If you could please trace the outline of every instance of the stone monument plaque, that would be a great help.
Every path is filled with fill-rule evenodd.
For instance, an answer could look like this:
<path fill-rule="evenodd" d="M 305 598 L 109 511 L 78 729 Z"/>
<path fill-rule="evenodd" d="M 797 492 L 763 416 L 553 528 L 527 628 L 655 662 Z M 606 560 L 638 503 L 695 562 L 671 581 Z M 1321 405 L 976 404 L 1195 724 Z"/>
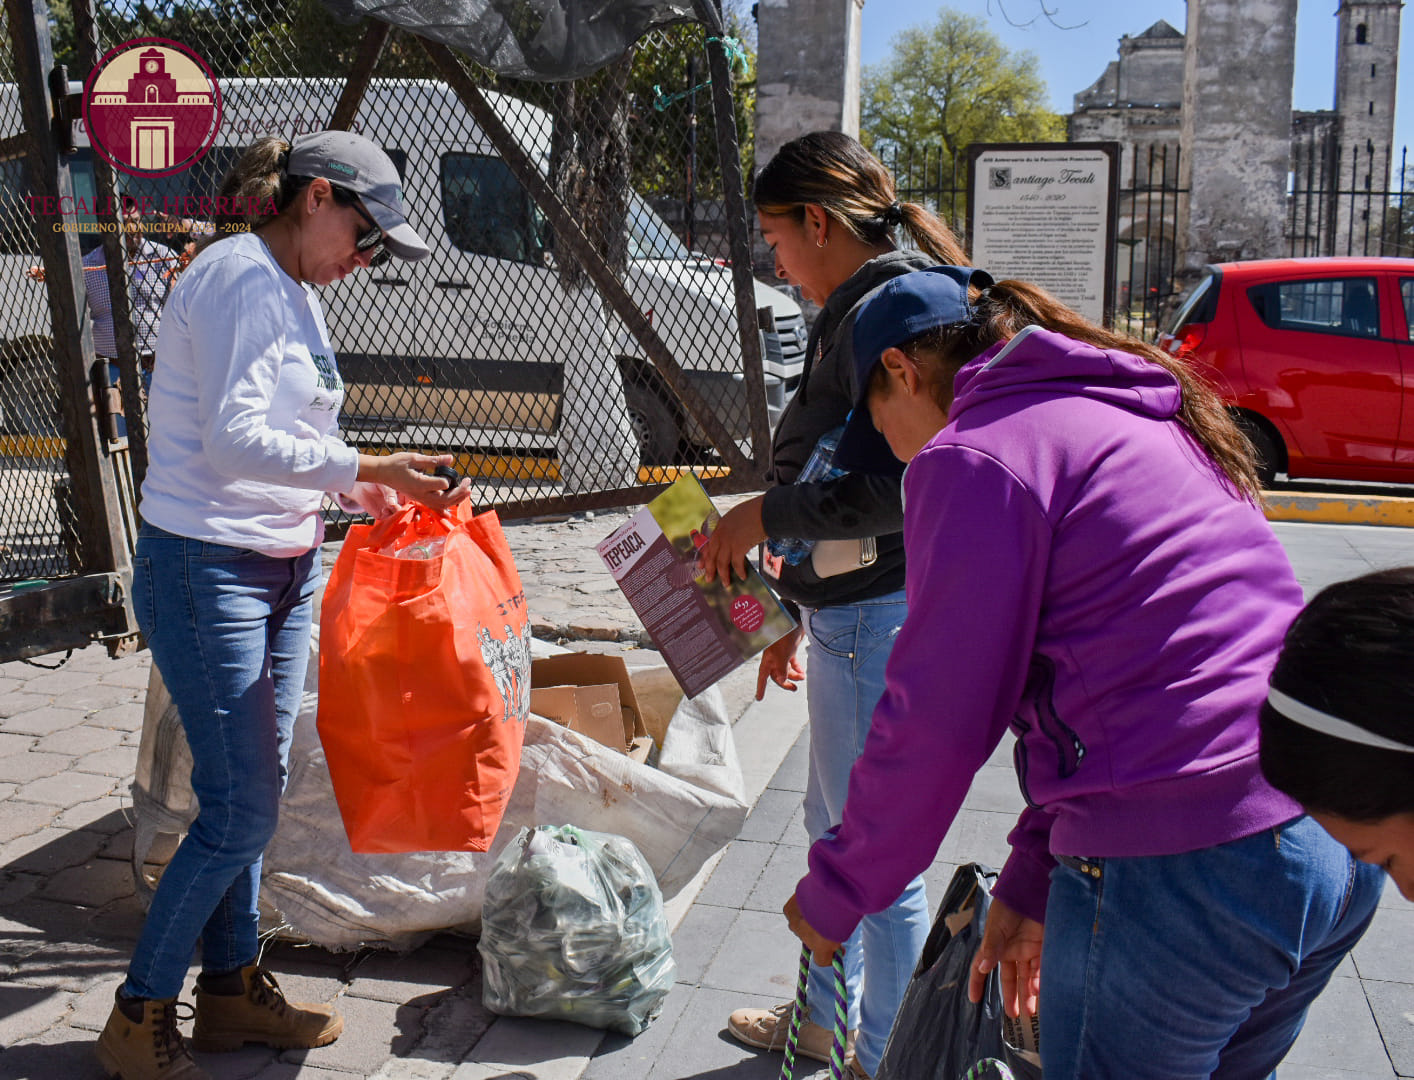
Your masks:
<path fill-rule="evenodd" d="M 1119 149 L 1116 143 L 1020 143 L 1016 144 L 975 144 L 969 147 L 968 199 L 969 213 L 968 240 L 973 265 L 989 271 L 997 280 L 1016 278 L 1037 284 L 1095 323 L 1105 322 L 1112 311 Z"/>

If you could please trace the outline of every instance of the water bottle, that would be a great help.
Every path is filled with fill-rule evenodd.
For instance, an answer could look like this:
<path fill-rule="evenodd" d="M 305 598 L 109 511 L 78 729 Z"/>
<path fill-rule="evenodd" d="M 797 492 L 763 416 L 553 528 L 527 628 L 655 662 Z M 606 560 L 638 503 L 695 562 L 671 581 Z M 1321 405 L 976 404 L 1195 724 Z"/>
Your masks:
<path fill-rule="evenodd" d="M 812 483 L 833 479 L 844 474 L 846 470 L 834 467 L 833 458 L 844 430 L 843 424 L 821 436 L 804 468 L 795 483 Z M 767 550 L 791 566 L 798 565 L 810 556 L 816 542 L 812 539 L 790 538 L 768 538 Z"/>
<path fill-rule="evenodd" d="M 436 536 L 421 539 L 396 551 L 393 557 L 401 559 L 411 559 L 426 560 L 440 557 L 444 552 L 446 540 L 445 536 Z"/>

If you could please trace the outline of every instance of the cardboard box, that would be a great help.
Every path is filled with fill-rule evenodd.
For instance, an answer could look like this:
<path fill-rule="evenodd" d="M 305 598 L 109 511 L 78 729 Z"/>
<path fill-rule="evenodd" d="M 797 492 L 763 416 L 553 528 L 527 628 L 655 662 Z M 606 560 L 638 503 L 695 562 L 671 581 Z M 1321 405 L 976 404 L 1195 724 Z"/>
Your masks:
<path fill-rule="evenodd" d="M 619 751 L 640 762 L 645 762 L 653 746 L 626 664 L 620 657 L 581 653 L 567 653 L 532 661 L 531 711 L 554 720 Z"/>

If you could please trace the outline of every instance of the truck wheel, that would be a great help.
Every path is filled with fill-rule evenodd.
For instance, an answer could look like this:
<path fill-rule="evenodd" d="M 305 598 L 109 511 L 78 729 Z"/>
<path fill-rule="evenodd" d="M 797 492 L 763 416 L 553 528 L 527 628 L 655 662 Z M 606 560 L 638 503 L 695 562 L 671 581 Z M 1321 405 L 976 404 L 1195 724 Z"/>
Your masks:
<path fill-rule="evenodd" d="M 625 380 L 625 397 L 630 420 L 639 447 L 640 465 L 668 465 L 673 463 L 677 455 L 680 434 L 677 419 L 672 409 L 654 389 L 639 381 Z"/>
<path fill-rule="evenodd" d="M 1235 418 L 1239 427 L 1253 447 L 1256 467 L 1259 481 L 1263 487 L 1269 487 L 1273 482 L 1279 467 L 1283 467 L 1282 452 L 1275 439 L 1261 423 L 1246 415 L 1240 414 Z"/>

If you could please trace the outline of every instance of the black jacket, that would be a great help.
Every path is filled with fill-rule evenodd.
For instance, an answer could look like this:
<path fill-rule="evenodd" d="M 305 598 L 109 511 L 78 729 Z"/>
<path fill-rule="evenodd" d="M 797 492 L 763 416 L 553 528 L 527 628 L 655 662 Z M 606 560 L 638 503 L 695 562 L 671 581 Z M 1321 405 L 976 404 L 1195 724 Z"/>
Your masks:
<path fill-rule="evenodd" d="M 859 602 L 901 589 L 904 581 L 901 475 L 883 476 L 853 473 L 822 483 L 794 484 L 821 436 L 843 424 L 854 403 L 856 391 L 853 363 L 852 333 L 855 310 L 869 294 L 893 277 L 933 265 L 936 260 L 918 251 L 892 251 L 867 262 L 831 294 L 813 328 L 807 348 L 808 361 L 795 394 L 779 420 L 773 437 L 771 479 L 776 484 L 765 493 L 761 514 L 767 534 L 773 538 L 842 539 L 876 536 L 879 558 L 870 566 L 822 580 L 813 573 L 808 559 L 798 566 L 785 565 L 776 588 L 784 598 L 811 608 Z"/>

